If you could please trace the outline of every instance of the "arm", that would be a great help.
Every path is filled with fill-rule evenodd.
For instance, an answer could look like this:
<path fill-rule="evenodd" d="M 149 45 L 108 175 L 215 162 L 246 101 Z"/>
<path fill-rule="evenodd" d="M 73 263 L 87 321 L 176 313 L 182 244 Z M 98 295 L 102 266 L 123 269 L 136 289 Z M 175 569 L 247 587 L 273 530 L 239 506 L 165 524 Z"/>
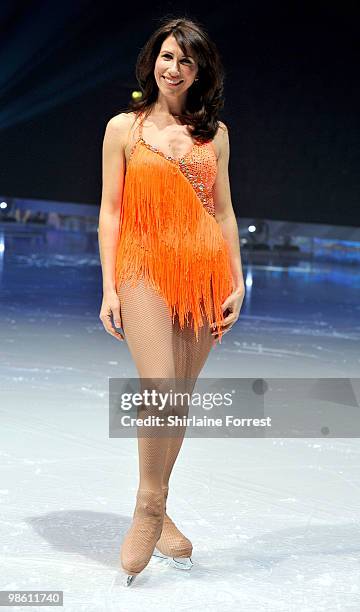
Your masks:
<path fill-rule="evenodd" d="M 124 151 L 128 129 L 128 117 L 123 113 L 109 120 L 106 128 L 103 142 L 102 159 L 103 166 L 102 179 L 102 193 L 99 219 L 98 238 L 103 281 L 103 289 L 104 293 L 115 291 L 115 268 L 116 248 L 119 228 L 120 212 L 124 181 L 126 160 Z"/>
<path fill-rule="evenodd" d="M 230 248 L 231 266 L 233 281 L 233 291 L 244 293 L 244 282 L 243 278 L 238 229 L 237 223 L 232 204 L 228 170 L 230 152 L 228 132 L 226 125 L 219 121 L 220 126 L 217 133 L 218 157 L 218 170 L 217 175 L 213 189 L 213 193 L 215 210 L 215 217 L 221 228 L 222 233 Z"/>
<path fill-rule="evenodd" d="M 113 328 L 122 328 L 119 298 L 116 293 L 115 280 L 115 271 L 116 251 L 119 228 L 121 206 L 126 165 L 125 150 L 129 126 L 129 118 L 126 114 L 122 113 L 110 119 L 106 127 L 103 143 L 102 159 L 103 163 L 102 184 L 102 193 L 99 217 L 98 238 L 103 281 L 103 299 L 99 317 L 104 325 L 105 330 L 119 340 L 123 340 L 124 336 Z M 112 322 L 113 317 L 114 327 Z"/>

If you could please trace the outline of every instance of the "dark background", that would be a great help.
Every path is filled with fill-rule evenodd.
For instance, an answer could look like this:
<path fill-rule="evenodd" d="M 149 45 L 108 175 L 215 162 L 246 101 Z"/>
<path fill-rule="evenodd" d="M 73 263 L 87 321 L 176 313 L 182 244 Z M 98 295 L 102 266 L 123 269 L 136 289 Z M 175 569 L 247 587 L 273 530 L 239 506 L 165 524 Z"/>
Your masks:
<path fill-rule="evenodd" d="M 226 69 L 225 105 L 221 118 L 229 127 L 231 149 L 230 176 L 234 209 L 239 216 L 360 226 L 359 193 L 359 109 L 360 105 L 358 63 L 359 13 L 355 2 L 323 3 L 292 2 L 288 5 L 269 2 L 149 2 L 145 4 L 86 0 L 70 2 L 1 2 L 0 7 L 0 136 L 0 194 L 6 196 L 101 204 L 101 157 L 102 141 L 107 121 L 126 107 L 132 90 L 137 88 L 134 71 L 137 54 L 164 15 L 195 17 L 203 23 L 217 44 Z"/>

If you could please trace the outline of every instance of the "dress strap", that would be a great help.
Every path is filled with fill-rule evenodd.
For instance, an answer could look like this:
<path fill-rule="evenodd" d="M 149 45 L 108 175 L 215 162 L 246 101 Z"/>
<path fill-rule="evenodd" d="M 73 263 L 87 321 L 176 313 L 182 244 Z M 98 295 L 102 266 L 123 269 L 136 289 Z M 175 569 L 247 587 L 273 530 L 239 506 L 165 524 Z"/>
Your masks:
<path fill-rule="evenodd" d="M 144 112 L 141 112 L 139 116 L 140 117 L 139 122 L 138 139 L 142 139 L 143 127 L 144 116 Z"/>

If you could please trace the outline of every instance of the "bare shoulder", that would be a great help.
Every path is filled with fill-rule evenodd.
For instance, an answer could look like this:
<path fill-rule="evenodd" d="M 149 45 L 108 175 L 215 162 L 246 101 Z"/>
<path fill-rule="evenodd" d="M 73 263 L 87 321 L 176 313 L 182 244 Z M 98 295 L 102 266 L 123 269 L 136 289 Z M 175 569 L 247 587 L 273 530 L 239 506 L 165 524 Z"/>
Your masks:
<path fill-rule="evenodd" d="M 228 129 L 225 123 L 219 120 L 218 122 L 220 130 L 224 133 L 228 132 Z"/>
<path fill-rule="evenodd" d="M 221 157 L 227 157 L 228 153 L 229 146 L 229 142 L 228 129 L 225 123 L 221 121 L 218 121 L 218 128 L 216 134 L 214 138 L 214 142 L 218 155 L 217 154 L 218 159 Z"/>
<path fill-rule="evenodd" d="M 118 114 L 109 119 L 109 123 L 110 123 L 116 126 L 117 125 L 123 126 L 125 125 L 129 125 L 135 120 L 136 114 L 133 112 L 122 112 Z"/>
<path fill-rule="evenodd" d="M 224 143 L 228 142 L 229 137 L 228 128 L 226 124 L 224 122 L 220 121 L 219 122 L 219 127 L 217 133 L 217 135 L 220 141 L 224 146 Z"/>
<path fill-rule="evenodd" d="M 122 112 L 110 118 L 107 123 L 106 128 L 106 136 L 110 139 L 119 139 L 123 142 L 125 142 L 128 134 L 135 119 L 135 114 Z"/>

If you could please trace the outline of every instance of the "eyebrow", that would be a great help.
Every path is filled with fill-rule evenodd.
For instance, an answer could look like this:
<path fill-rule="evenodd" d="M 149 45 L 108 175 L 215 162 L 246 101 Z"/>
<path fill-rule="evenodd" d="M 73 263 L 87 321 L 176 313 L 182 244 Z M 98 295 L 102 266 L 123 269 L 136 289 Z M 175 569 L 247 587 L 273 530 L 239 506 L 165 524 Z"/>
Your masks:
<path fill-rule="evenodd" d="M 173 55 L 174 53 L 171 51 L 165 49 L 161 52 L 164 53 L 169 53 Z M 183 57 L 189 58 L 193 59 L 192 56 L 188 55 L 183 55 Z"/>

